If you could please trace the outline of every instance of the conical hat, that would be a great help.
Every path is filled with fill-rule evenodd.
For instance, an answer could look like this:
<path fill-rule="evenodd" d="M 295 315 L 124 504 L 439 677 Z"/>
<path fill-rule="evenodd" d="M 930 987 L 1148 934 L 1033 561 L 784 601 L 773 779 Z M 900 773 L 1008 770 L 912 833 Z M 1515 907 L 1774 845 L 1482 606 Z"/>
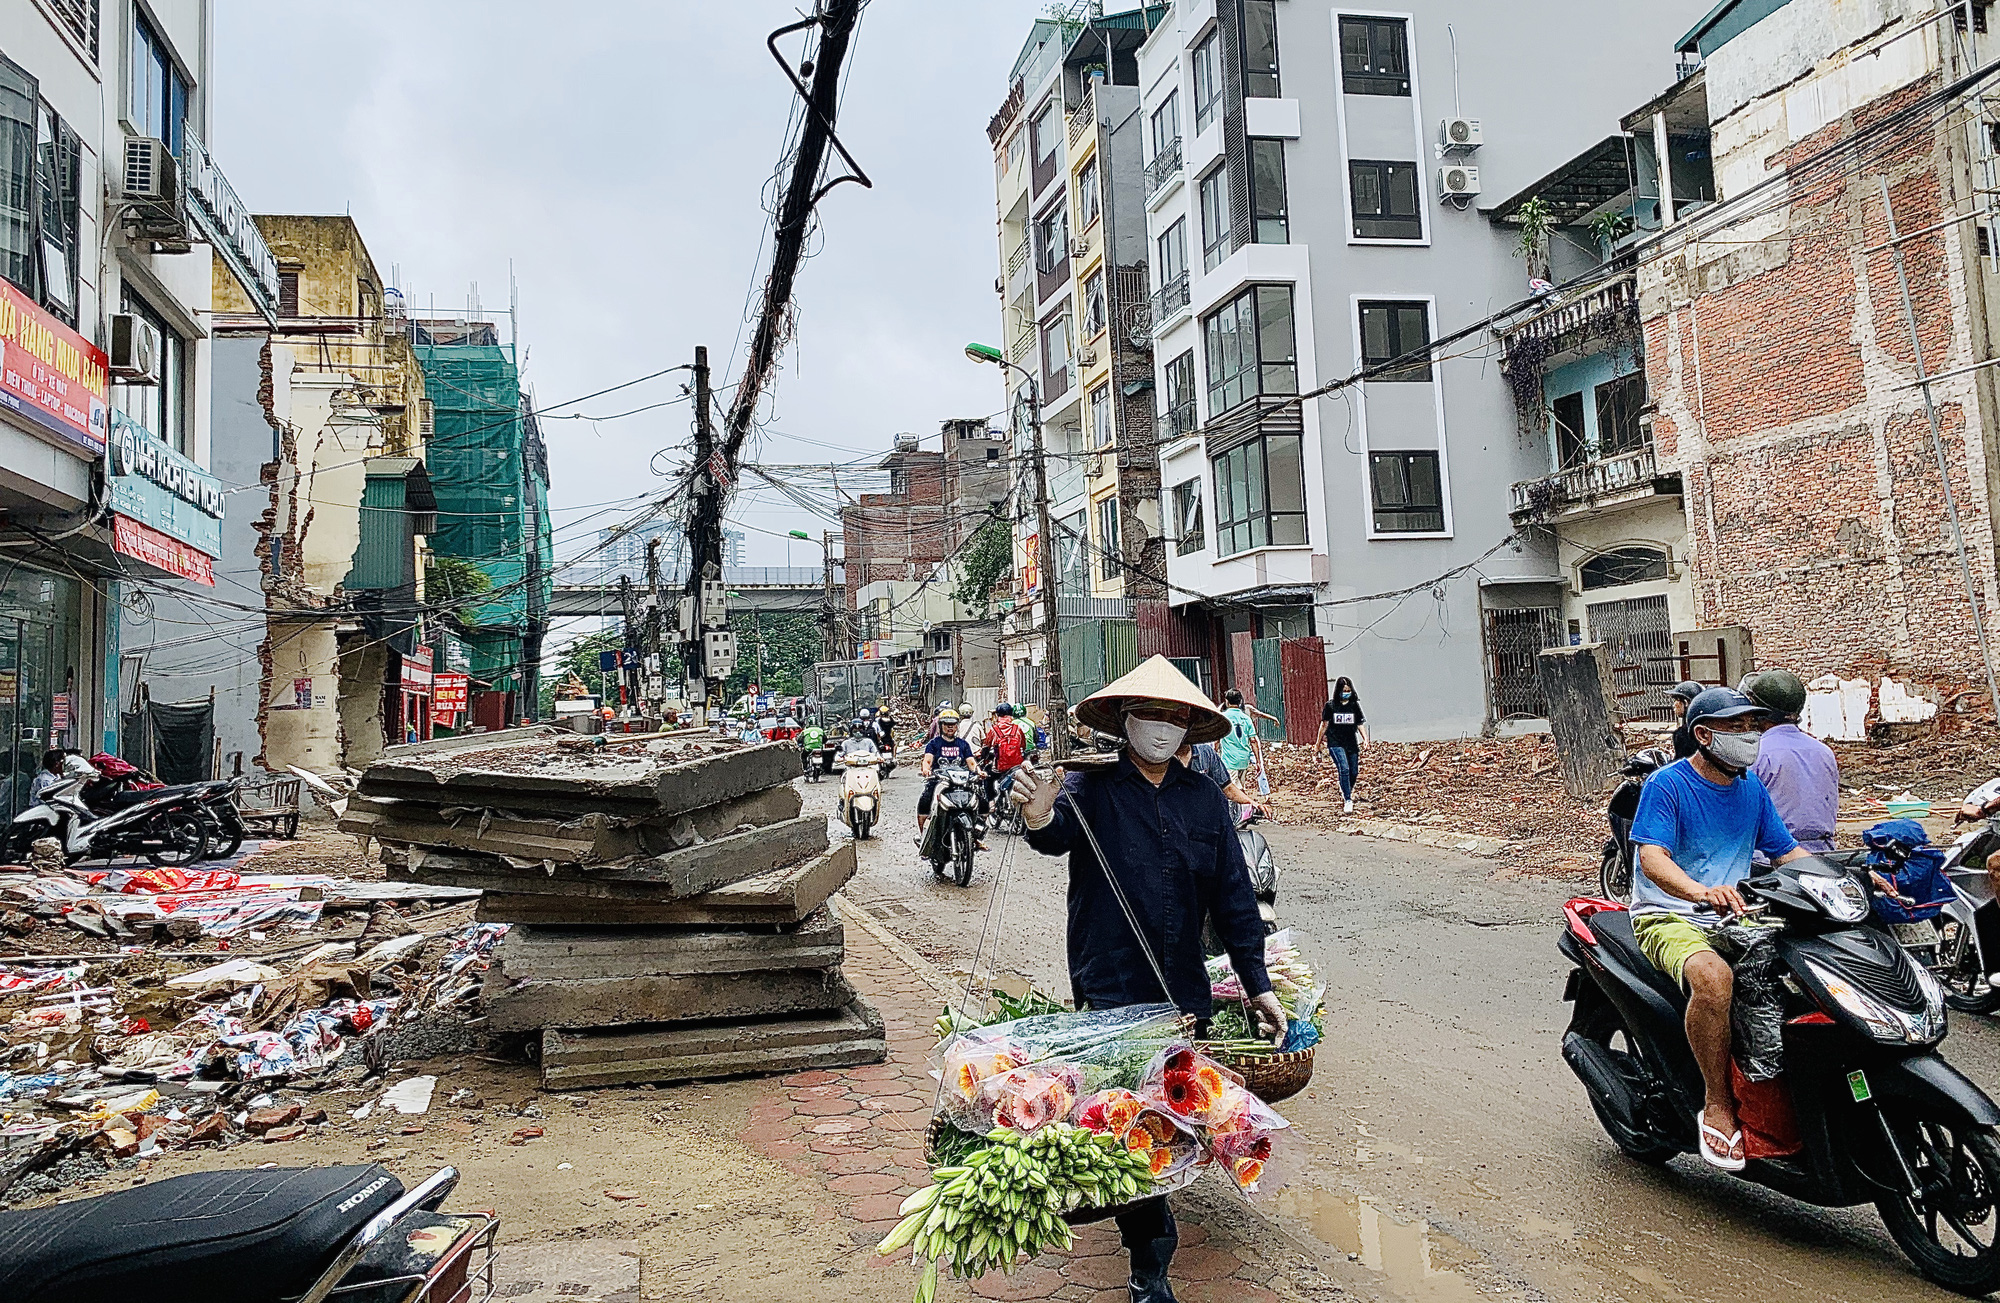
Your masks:
<path fill-rule="evenodd" d="M 1076 716 L 1087 725 L 1102 732 L 1123 735 L 1126 703 L 1137 700 L 1161 700 L 1187 704 L 1195 709 L 1187 738 L 1192 743 L 1217 742 L 1231 731 L 1230 721 L 1164 655 L 1154 655 L 1130 672 L 1089 696 L 1076 707 Z"/>

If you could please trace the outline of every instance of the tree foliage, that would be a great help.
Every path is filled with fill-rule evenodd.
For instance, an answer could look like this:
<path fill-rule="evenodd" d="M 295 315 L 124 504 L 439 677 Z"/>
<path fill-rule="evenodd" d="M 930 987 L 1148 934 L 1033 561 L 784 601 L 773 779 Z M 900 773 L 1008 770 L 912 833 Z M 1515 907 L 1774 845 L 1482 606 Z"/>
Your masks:
<path fill-rule="evenodd" d="M 466 629 L 478 628 L 476 616 L 479 603 L 476 599 L 493 592 L 493 580 L 473 562 L 459 557 L 431 555 L 425 573 L 425 593 L 427 602 L 439 608 L 449 608 L 449 613 Z"/>
<path fill-rule="evenodd" d="M 542 668 L 538 718 L 546 720 L 554 717 L 555 690 L 573 674 L 596 693 L 608 677 L 610 688 L 608 699 L 616 702 L 616 676 L 600 677 L 599 656 L 601 652 L 621 650 L 623 643 L 622 630 L 612 629 L 578 638 L 562 651 L 554 661 L 545 663 Z"/>
<path fill-rule="evenodd" d="M 979 613 L 981 617 L 989 614 L 993 589 L 1003 579 L 1011 575 L 1013 563 L 1011 528 L 1005 520 L 994 518 L 982 525 L 969 540 L 959 562 L 960 580 L 952 592 L 953 600 Z"/>
<path fill-rule="evenodd" d="M 816 612 L 762 612 L 732 611 L 728 621 L 737 638 L 737 667 L 724 685 L 725 700 L 732 700 L 746 691 L 750 682 L 757 679 L 759 641 L 763 646 L 763 691 L 781 696 L 804 695 L 813 667 L 823 656 L 823 635 Z"/>

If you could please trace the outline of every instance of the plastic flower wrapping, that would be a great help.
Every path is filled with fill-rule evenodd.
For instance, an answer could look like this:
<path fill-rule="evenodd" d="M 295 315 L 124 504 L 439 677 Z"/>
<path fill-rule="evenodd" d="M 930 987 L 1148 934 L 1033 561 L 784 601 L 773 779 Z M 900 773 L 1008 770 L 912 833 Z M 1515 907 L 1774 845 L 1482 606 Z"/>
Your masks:
<path fill-rule="evenodd" d="M 1275 1133 L 1290 1124 L 1246 1087 L 1240 1076 L 1185 1044 L 1166 1048 L 1149 1066 L 1139 1091 L 1140 1098 L 1158 1103 L 1201 1138 L 1205 1159 L 1215 1161 L 1241 1190 L 1253 1193 L 1271 1155 Z"/>
<path fill-rule="evenodd" d="M 1265 963 L 1274 991 L 1288 1008 L 1295 1006 L 1300 997 L 1315 990 L 1315 976 L 1310 966 L 1304 961 L 1291 929 L 1282 929 L 1266 937 Z M 1219 1001 L 1242 1001 L 1246 995 L 1228 954 L 1208 959 L 1207 967 L 1213 997 Z"/>

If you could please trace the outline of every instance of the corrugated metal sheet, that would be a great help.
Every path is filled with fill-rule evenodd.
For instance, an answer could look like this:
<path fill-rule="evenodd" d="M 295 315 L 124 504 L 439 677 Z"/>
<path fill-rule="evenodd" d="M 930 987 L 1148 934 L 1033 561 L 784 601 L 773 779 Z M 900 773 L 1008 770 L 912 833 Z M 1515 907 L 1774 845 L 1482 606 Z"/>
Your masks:
<path fill-rule="evenodd" d="M 1164 655 L 1170 658 L 1198 658 L 1206 662 L 1212 653 L 1207 616 L 1174 608 L 1164 600 L 1138 599 L 1133 602 L 1133 615 L 1136 626 L 1136 653 L 1142 659 L 1155 655 Z"/>
<path fill-rule="evenodd" d="M 352 589 L 383 589 L 397 586 L 410 580 L 408 573 L 413 563 L 412 542 L 406 511 L 406 482 L 402 475 L 367 476 L 361 504 L 358 541 L 351 571 L 344 585 Z"/>
<path fill-rule="evenodd" d="M 1315 739 L 1322 708 L 1326 700 L 1327 679 L 1323 640 L 1317 636 L 1282 640 L 1280 647 L 1280 671 L 1287 724 L 1287 740 L 1297 744 L 1311 744 Z"/>
<path fill-rule="evenodd" d="M 1287 705 L 1282 688 L 1280 638 L 1256 639 L 1253 644 L 1255 703 L 1260 709 L 1279 718 L 1276 725 L 1260 719 L 1256 721 L 1260 735 L 1266 740 L 1289 740 L 1287 728 Z"/>

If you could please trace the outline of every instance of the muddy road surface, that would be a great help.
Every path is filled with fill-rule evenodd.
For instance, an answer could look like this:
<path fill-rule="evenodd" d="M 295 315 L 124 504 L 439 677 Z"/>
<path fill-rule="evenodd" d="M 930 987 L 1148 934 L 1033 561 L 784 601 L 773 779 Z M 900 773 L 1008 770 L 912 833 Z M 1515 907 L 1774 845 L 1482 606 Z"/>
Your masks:
<path fill-rule="evenodd" d="M 1569 1008 L 1560 999 L 1567 967 L 1554 950 L 1562 901 L 1584 885 L 1498 879 L 1494 863 L 1414 846 L 1264 824 L 1281 871 L 1278 911 L 1328 985 L 1329 1031 L 1310 1091 L 1281 1107 L 1297 1128 L 1301 1168 L 1269 1213 L 1304 1244 L 1363 1267 L 1378 1299 L 1431 1303 L 1498 1298 L 1568 1300 L 1907 1300 L 1955 1298 L 1921 1280 L 1892 1243 L 1872 1208 L 1817 1210 L 1712 1172 L 1690 1156 L 1656 1170 L 1621 1157 L 1602 1133 L 1557 1049 Z M 967 889 L 938 882 L 915 854 L 913 812 L 921 781 L 907 765 L 885 783 L 886 820 L 859 850 L 860 874 L 845 894 L 934 964 L 963 978 L 975 959 L 1064 995 L 1064 865 L 996 834 Z M 1954 1012 L 1944 1055 L 1992 1093 L 2000 1093 L 2000 1025 Z M 837 782 L 806 786 L 808 809 L 834 810 Z"/>

